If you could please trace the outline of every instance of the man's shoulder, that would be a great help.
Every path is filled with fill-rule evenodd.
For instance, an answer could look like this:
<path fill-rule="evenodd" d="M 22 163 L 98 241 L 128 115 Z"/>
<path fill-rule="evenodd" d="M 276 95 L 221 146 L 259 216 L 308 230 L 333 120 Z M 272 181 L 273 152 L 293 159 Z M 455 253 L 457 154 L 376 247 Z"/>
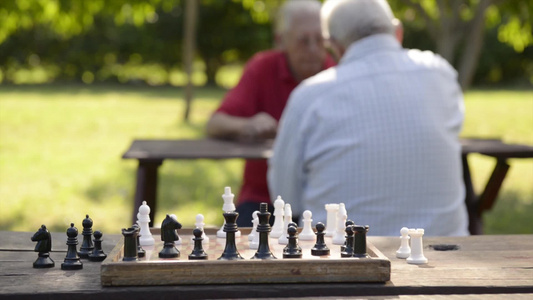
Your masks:
<path fill-rule="evenodd" d="M 272 49 L 273 50 L 267 50 L 259 52 L 253 55 L 250 59 L 248 63 L 249 65 L 260 66 L 269 66 L 274 63 L 278 62 L 284 59 L 285 59 L 284 54 L 280 50 L 276 50 Z"/>
<path fill-rule="evenodd" d="M 455 77 L 457 74 L 456 70 L 450 65 L 448 61 L 439 55 L 433 52 L 427 50 L 423 51 L 418 49 L 407 49 L 406 53 L 410 61 L 416 65 L 420 67 L 439 70 L 449 74 L 450 75 Z"/>

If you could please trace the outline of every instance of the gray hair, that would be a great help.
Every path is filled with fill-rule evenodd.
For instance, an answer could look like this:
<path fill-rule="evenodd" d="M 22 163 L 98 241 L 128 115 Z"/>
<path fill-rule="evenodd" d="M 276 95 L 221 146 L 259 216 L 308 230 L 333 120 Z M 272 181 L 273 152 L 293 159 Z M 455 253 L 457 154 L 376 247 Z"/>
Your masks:
<path fill-rule="evenodd" d="M 277 16 L 276 27 L 276 33 L 282 35 L 286 33 L 291 27 L 295 15 L 303 13 L 319 15 L 321 10 L 321 3 L 317 0 L 287 0 L 283 5 L 279 11 Z"/>
<path fill-rule="evenodd" d="M 383 33 L 394 35 L 395 29 L 394 21 L 395 19 L 391 9 L 386 0 L 328 0 L 324 5 L 321 11 L 322 29 L 324 38 L 335 40 L 346 48 L 356 41 L 371 35 Z"/>

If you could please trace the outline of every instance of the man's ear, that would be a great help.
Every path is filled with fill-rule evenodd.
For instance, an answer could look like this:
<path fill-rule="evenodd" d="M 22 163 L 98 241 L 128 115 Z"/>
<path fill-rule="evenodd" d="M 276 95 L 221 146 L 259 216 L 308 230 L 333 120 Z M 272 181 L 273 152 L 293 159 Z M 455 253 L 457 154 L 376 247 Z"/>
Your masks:
<path fill-rule="evenodd" d="M 403 42 L 403 36 L 404 32 L 403 29 L 403 25 L 399 19 L 395 19 L 394 18 L 393 23 L 395 30 L 395 36 L 399 43 L 402 44 Z"/>

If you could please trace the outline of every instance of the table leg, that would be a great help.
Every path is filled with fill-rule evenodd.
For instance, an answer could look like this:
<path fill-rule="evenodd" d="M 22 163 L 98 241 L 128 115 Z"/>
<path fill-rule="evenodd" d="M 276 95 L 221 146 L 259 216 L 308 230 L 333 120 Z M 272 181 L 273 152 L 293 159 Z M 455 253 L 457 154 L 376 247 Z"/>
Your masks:
<path fill-rule="evenodd" d="M 469 230 L 470 234 L 474 235 L 478 235 L 483 234 L 483 227 L 481 214 L 479 210 L 479 203 L 473 187 L 470 171 L 467 158 L 467 154 L 463 154 L 462 157 L 463 173 L 463 177 L 465 185 L 465 202 L 467 207 L 469 218 Z"/>
<path fill-rule="evenodd" d="M 151 220 L 149 226 L 152 227 L 156 210 L 157 191 L 158 173 L 158 167 L 162 164 L 163 160 L 139 160 L 139 164 L 137 172 L 137 176 L 136 189 L 134 199 L 134 204 L 132 220 L 132 224 L 137 221 L 138 208 L 142 205 L 142 201 L 146 201 L 151 210 L 149 215 Z"/>
<path fill-rule="evenodd" d="M 510 167 L 507 163 L 505 159 L 498 158 L 496 165 L 488 181 L 484 190 L 478 200 L 478 208 L 480 216 L 485 210 L 490 210 L 494 203 L 498 194 L 502 184 Z"/>

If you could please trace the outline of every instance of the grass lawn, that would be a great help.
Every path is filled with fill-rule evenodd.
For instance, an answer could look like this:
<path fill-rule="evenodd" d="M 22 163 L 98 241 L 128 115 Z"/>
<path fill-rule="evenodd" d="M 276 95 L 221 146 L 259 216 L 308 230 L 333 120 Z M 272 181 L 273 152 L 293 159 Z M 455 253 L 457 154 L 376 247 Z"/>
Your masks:
<path fill-rule="evenodd" d="M 196 90 L 190 122 L 183 123 L 184 102 L 181 88 L 163 87 L 57 85 L 43 86 L 0 86 L 0 230 L 35 231 L 43 223 L 53 231 L 65 231 L 69 223 L 74 222 L 79 230 L 86 213 L 94 220 L 94 229 L 110 233 L 119 233 L 120 229 L 130 225 L 135 180 L 136 160 L 122 160 L 121 156 L 134 138 L 202 138 L 204 124 L 224 94 L 225 90 L 204 88 Z M 184 226 L 193 226 L 196 213 L 205 214 L 207 224 L 219 226 L 222 222 L 222 195 L 224 186 L 231 186 L 237 194 L 241 180 L 242 160 L 212 161 L 208 160 L 186 161 L 173 161 L 167 160 L 160 169 L 158 212 L 155 223 L 159 224 L 166 213 L 175 213 Z M 466 94 L 466 118 L 463 137 L 498 137 L 507 142 L 533 144 L 533 91 L 496 90 L 492 91 L 471 91 Z M 511 167 L 494 209 L 484 216 L 486 233 L 533 233 L 533 159 L 510 160 Z M 493 159 L 474 155 L 472 169 L 475 187 L 479 192 L 487 180 L 494 163 Z"/>

